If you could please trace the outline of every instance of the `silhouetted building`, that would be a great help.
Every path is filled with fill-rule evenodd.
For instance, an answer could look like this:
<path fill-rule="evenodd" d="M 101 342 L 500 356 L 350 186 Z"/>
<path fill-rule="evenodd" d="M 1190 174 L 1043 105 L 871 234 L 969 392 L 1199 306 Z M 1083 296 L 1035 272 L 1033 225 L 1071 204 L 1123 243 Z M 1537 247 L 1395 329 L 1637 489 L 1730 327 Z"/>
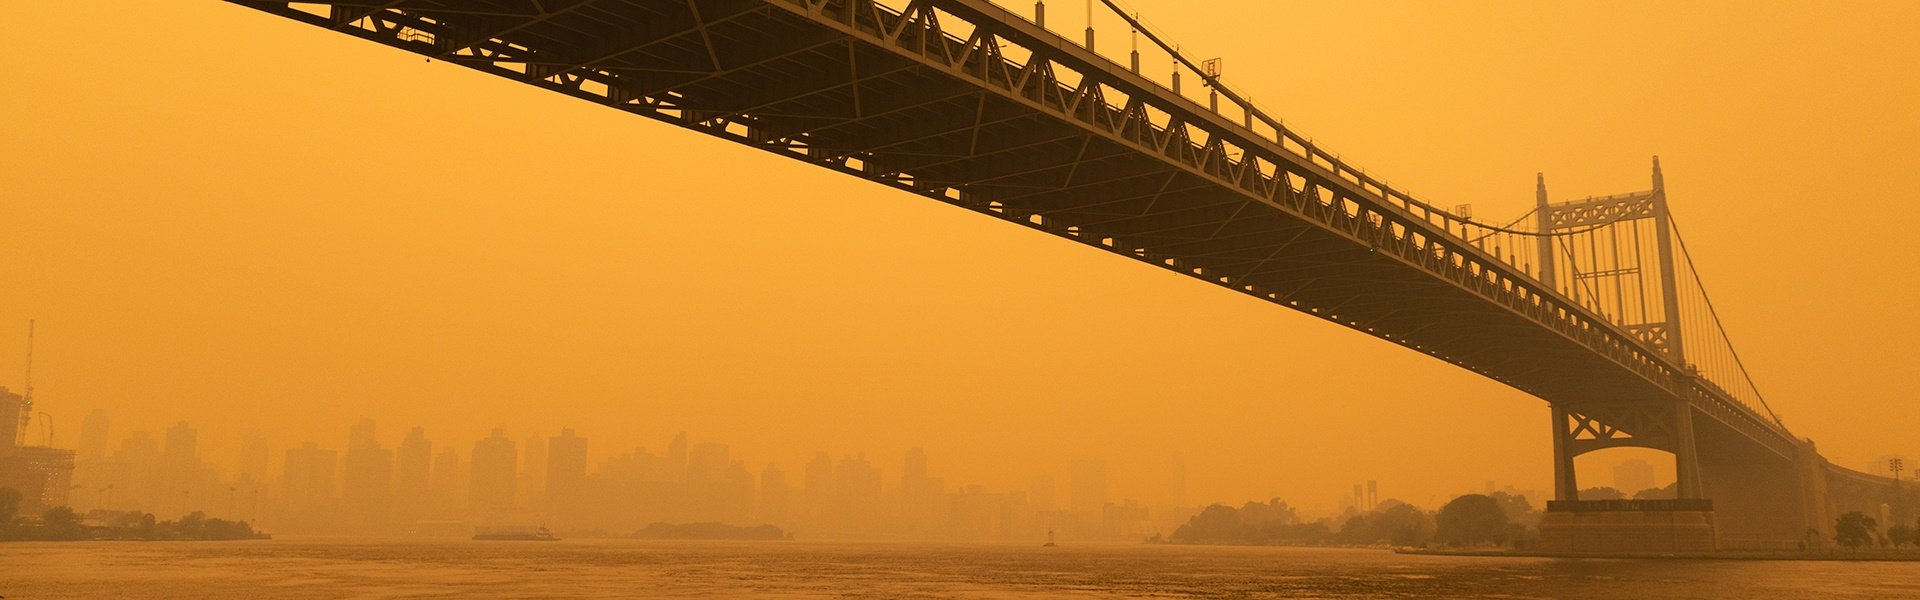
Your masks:
<path fill-rule="evenodd" d="M 927 458 L 923 449 L 917 447 L 909 450 L 904 457 L 902 477 L 899 490 L 899 496 L 902 521 L 908 530 L 922 534 L 938 531 L 947 520 L 946 515 L 952 505 L 946 498 L 943 479 L 929 476 L 927 466 Z"/>
<path fill-rule="evenodd" d="M 338 460 L 336 451 L 319 448 L 315 442 L 307 442 L 298 448 L 290 449 L 286 452 L 284 464 L 283 486 L 287 508 L 297 513 L 305 513 L 307 517 L 331 507 L 334 495 L 335 468 Z"/>
<path fill-rule="evenodd" d="M 38 514 L 52 507 L 69 505 L 68 494 L 70 490 L 75 461 L 75 451 L 35 446 L 0 447 L 0 487 L 12 487 L 22 495 L 18 510 L 20 514 Z M 11 415 L 0 415 L 1 419 Z"/>
<path fill-rule="evenodd" d="M 395 506 L 401 519 L 406 520 L 417 519 L 430 508 L 429 493 L 431 482 L 432 444 L 424 435 L 424 428 L 416 426 L 411 429 L 399 445 L 396 453 L 394 487 Z"/>
<path fill-rule="evenodd" d="M 470 462 L 469 507 L 476 512 L 506 511 L 515 508 L 517 477 L 517 448 L 515 442 L 507 437 L 503 428 L 496 428 L 490 437 L 476 442 Z"/>
<path fill-rule="evenodd" d="M 109 420 L 104 411 L 95 408 L 83 420 L 81 424 L 80 433 L 76 448 L 77 457 L 86 460 L 104 459 L 110 447 L 109 430 Z"/>
<path fill-rule="evenodd" d="M 391 489 L 393 478 L 393 451 L 381 447 L 377 442 L 375 424 L 371 419 L 363 419 L 349 430 L 349 446 L 344 459 L 341 497 L 350 512 L 351 525 L 376 528 L 386 525 L 389 519 L 392 500 Z"/>
<path fill-rule="evenodd" d="M 549 438 L 548 443 L 546 478 L 546 499 L 550 513 L 564 520 L 578 521 L 581 511 L 585 509 L 588 459 L 588 439 L 576 435 L 572 428 L 564 428 L 559 436 Z"/>
<path fill-rule="evenodd" d="M 1613 471 L 1613 477 L 1614 487 L 1627 497 L 1631 497 L 1636 493 L 1655 487 L 1654 467 L 1646 461 L 1638 459 L 1629 459 L 1616 466 Z"/>
<path fill-rule="evenodd" d="M 548 446 L 544 438 L 537 433 L 532 433 L 521 448 L 524 454 L 520 464 L 518 476 L 518 499 L 528 507 L 536 508 L 544 505 Z"/>

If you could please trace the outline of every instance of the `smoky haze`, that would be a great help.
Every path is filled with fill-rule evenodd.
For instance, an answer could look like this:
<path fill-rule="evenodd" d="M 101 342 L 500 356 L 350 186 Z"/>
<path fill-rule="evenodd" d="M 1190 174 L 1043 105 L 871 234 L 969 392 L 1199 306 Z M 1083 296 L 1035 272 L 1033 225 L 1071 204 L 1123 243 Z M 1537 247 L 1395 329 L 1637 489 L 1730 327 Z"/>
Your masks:
<path fill-rule="evenodd" d="M 1322 514 L 1342 510 L 1355 483 L 1379 481 L 1382 495 L 1429 507 L 1485 485 L 1546 490 L 1551 473 L 1545 404 L 1495 382 L 1350 331 L 1177 275 L 730 143 L 218 2 L 76 4 L 32 1 L 0 5 L 0 23 L 40 23 L 0 35 L 0 51 L 18 59 L 0 96 L 0 342 L 0 380 L 19 390 L 28 319 L 37 319 L 36 418 L 27 439 L 73 448 L 92 410 L 110 422 L 99 457 L 148 447 L 163 461 L 178 423 L 196 432 L 191 462 L 168 463 L 212 479 L 177 508 L 247 503 L 231 480 L 257 469 L 269 506 L 294 506 L 296 490 L 329 482 L 318 516 L 400 493 L 393 475 L 353 481 L 347 470 L 402 469 L 407 432 L 418 425 L 432 444 L 426 485 L 450 448 L 446 515 L 471 516 L 481 443 L 498 428 L 517 456 L 509 515 L 538 510 L 552 490 L 528 451 L 570 428 L 587 442 L 585 472 L 606 481 L 630 467 L 632 485 L 713 482 L 711 506 L 777 468 L 800 511 L 808 466 L 820 456 L 879 487 L 831 503 L 911 496 L 909 451 L 921 448 L 941 493 L 1038 496 L 1050 479 L 1054 506 L 1073 508 L 1072 483 L 1100 465 L 1099 505 L 1178 508 L 1279 497 Z M 1649 154 L 1661 155 L 1674 208 L 1736 345 L 1786 423 L 1843 466 L 1913 447 L 1906 358 L 1890 352 L 1920 335 L 1908 311 L 1920 249 L 1863 232 L 1920 219 L 1901 174 L 1920 162 L 1920 78 L 1920 45 L 1907 31 L 1920 7 L 1771 6 L 1733 12 L 1655 2 L 1605 6 L 1212 3 L 1204 12 L 1163 0 L 1135 0 L 1163 29 L 1225 57 L 1236 85 L 1358 163 L 1445 206 L 1463 202 L 1496 221 L 1530 208 L 1535 171 L 1565 198 L 1647 188 Z M 1665 454 L 1618 449 L 1581 458 L 1582 480 L 1607 482 L 1624 459 L 1650 462 L 1655 486 L 1673 480 Z M 706 452 L 698 466 L 658 466 L 681 431 Z M 155 486 L 144 510 L 174 512 L 172 491 Z M 86 480 L 75 502 L 106 501 L 99 480 Z M 350 430 L 372 420 L 374 455 Z"/>

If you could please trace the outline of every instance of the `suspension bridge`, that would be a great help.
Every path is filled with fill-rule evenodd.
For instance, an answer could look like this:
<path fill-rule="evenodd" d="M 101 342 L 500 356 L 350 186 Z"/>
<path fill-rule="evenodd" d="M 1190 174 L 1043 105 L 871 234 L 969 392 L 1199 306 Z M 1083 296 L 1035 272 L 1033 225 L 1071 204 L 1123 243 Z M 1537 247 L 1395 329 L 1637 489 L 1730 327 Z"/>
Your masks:
<path fill-rule="evenodd" d="M 1540 180 L 1535 210 L 1510 221 L 1490 222 L 1419 199 L 1341 160 L 1231 88 L 1214 62 L 1189 60 L 1164 35 L 1112 0 L 1098 2 L 1125 25 L 1131 50 L 1113 58 L 1096 51 L 1092 1 L 1083 40 L 1048 27 L 1044 1 L 1019 12 L 985 0 L 374 0 L 302 2 L 227 0 L 233 3 L 646 117 L 885 185 L 1176 272 L 1328 321 L 1458 366 L 1541 398 L 1551 407 L 1555 492 L 1542 531 L 1546 543 L 1570 550 L 1696 549 L 1789 546 L 1829 536 L 1834 514 L 1899 502 L 1889 480 L 1833 466 L 1773 413 L 1729 340 L 1674 221 L 1657 158 L 1646 191 L 1556 201 Z M 1580 499 L 1572 459 L 1586 452 L 1625 445 L 1674 454 L 1676 500 L 1606 503 Z M 1143 48 L 1151 63 L 1171 65 L 1164 73 L 1142 69 Z"/>

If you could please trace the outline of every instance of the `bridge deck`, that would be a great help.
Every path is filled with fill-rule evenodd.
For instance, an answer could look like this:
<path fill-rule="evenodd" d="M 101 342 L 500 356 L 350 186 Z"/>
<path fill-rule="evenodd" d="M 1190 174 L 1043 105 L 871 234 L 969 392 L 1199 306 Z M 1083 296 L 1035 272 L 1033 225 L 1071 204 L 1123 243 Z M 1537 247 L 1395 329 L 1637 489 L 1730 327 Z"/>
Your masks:
<path fill-rule="evenodd" d="M 1266 138 L 983 0 L 915 0 L 902 12 L 864 0 L 413 0 L 313 3 L 230 1 L 628 111 L 864 178 L 1171 270 L 1319 317 L 1461 366 L 1563 406 L 1585 410 L 1688 398 L 1707 419 L 1783 456 L 1791 456 L 1792 436 L 1754 411 L 1684 377 L 1660 352 L 1382 195 L 1366 181 Z"/>

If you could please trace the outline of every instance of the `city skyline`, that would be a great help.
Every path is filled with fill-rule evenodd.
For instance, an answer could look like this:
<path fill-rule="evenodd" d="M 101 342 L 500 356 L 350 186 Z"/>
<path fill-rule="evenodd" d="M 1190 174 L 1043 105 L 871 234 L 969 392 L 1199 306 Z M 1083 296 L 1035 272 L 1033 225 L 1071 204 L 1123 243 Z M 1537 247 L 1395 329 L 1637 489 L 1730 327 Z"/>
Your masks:
<path fill-rule="evenodd" d="M 1137 468 L 1110 469 L 1104 460 L 1057 458 L 1058 469 L 1035 465 L 1027 486 L 997 489 L 962 481 L 949 482 L 921 446 L 893 455 L 815 453 L 783 467 L 781 461 L 734 455 L 726 442 L 696 441 L 684 431 L 661 443 L 622 449 L 597 445 L 572 427 L 545 438 L 535 431 L 516 437 L 498 427 L 471 442 L 436 440 L 425 426 L 383 428 L 365 416 L 345 425 L 337 445 L 315 440 L 276 445 L 250 431 L 239 452 L 226 458 L 202 453 L 203 432 L 183 420 L 168 427 L 161 439 L 142 429 L 115 435 L 110 416 L 90 411 L 81 436 L 70 504 L 79 509 L 135 510 L 163 514 L 201 510 L 215 516 L 308 532 L 447 534 L 449 525 L 531 520 L 579 530 L 635 529 L 641 525 L 621 518 L 678 522 L 768 523 L 827 537 L 1009 537 L 996 525 L 959 526 L 951 511 L 983 502 L 1014 503 L 1033 513 L 1055 510 L 1090 521 L 1113 510 L 1137 510 L 1141 525 L 1082 535 L 1129 538 L 1163 534 L 1205 505 L 1268 501 L 1275 498 L 1214 498 L 1190 506 L 1180 502 L 1185 482 L 1178 457 L 1169 457 L 1161 495 L 1139 499 L 1111 491 L 1108 476 L 1143 477 Z M 1286 499 L 1309 518 L 1334 518 L 1352 509 L 1369 510 L 1383 498 L 1374 487 L 1358 501 L 1343 490 L 1330 490 L 1324 507 L 1309 498 Z M 649 483 L 720 486 L 690 497 L 661 487 L 619 493 L 617 486 Z M 1397 501 L 1433 503 L 1434 499 L 1400 496 Z M 637 493 L 621 501 L 607 494 Z M 1064 534 L 1073 525 L 1055 521 Z"/>

